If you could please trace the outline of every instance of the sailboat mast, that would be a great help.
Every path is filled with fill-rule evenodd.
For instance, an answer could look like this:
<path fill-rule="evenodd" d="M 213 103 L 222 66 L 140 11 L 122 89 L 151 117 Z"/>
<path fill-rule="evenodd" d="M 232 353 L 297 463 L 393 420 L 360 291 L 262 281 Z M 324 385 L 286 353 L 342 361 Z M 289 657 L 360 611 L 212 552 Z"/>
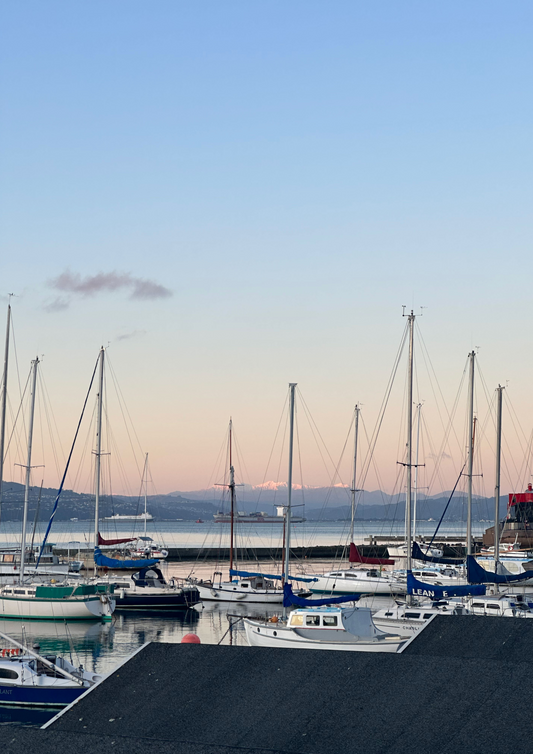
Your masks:
<path fill-rule="evenodd" d="M 422 405 L 420 402 L 417 406 L 417 435 L 416 446 L 415 469 L 414 480 L 413 503 L 413 541 L 416 537 L 417 509 L 418 478 L 419 454 L 419 450 L 421 409 Z"/>
<path fill-rule="evenodd" d="M 494 543 L 494 572 L 498 573 L 499 549 L 500 530 L 499 517 L 500 488 L 501 448 L 502 422 L 502 394 L 503 388 L 499 385 L 497 389 L 497 432 L 496 455 L 495 493 Z"/>
<path fill-rule="evenodd" d="M 10 327 L 11 313 L 11 306 L 8 305 L 6 332 L 3 377 L 2 384 L 2 409 L 0 429 L 0 517 L 1 519 L 3 496 L 3 479 L 4 465 L 5 443 L 6 411 L 7 389 L 8 368 L 9 350 Z"/>
<path fill-rule="evenodd" d="M 229 472 L 230 478 L 229 482 L 231 518 L 230 525 L 230 561 L 229 565 L 230 571 L 230 582 L 232 578 L 231 570 L 233 570 L 234 552 L 234 529 L 235 507 L 235 480 L 234 469 L 232 461 L 232 420 L 230 417 L 229 430 Z"/>
<path fill-rule="evenodd" d="M 289 410 L 290 416 L 289 449 L 288 484 L 288 495 L 286 511 L 285 544 L 284 572 L 283 577 L 283 584 L 289 583 L 289 566 L 290 544 L 291 522 L 292 486 L 293 460 L 294 428 L 295 400 L 295 390 L 297 383 L 289 383 L 290 393 L 290 406 Z"/>
<path fill-rule="evenodd" d="M 467 529 L 466 533 L 467 541 L 467 555 L 472 555 L 472 493 L 473 471 L 474 441 L 474 384 L 475 362 L 475 352 L 473 351 L 469 354 L 470 364 L 470 376 L 469 385 L 468 408 L 468 466 L 467 521 Z"/>
<path fill-rule="evenodd" d="M 148 453 L 146 453 L 145 460 L 145 464 L 144 475 L 145 479 L 144 488 L 144 537 L 148 536 L 147 535 L 147 498 L 148 476 Z"/>
<path fill-rule="evenodd" d="M 414 347 L 414 328 L 415 316 L 412 310 L 410 315 L 408 315 L 409 339 L 408 383 L 407 412 L 407 419 L 406 468 L 407 472 L 406 487 L 406 500 L 407 558 L 407 570 L 410 571 L 412 566 L 412 546 L 411 542 L 412 536 L 411 496 L 412 474 L 412 438 L 413 418 L 412 414 L 413 400 L 413 369 Z"/>
<path fill-rule="evenodd" d="M 29 502 L 29 495 L 31 476 L 31 463 L 34 421 L 37 369 L 39 362 L 38 356 L 32 363 L 32 376 L 28 438 L 27 462 L 26 466 L 25 487 L 22 532 L 21 552 L 20 573 L 20 583 L 23 582 L 25 567 L 26 545 L 26 533 Z"/>
<path fill-rule="evenodd" d="M 96 456 L 95 469 L 95 547 L 98 547 L 99 541 L 99 511 L 100 493 L 101 471 L 101 452 L 102 420 L 103 398 L 104 364 L 105 349 L 102 347 L 100 351 L 100 357 L 97 402 L 97 418 L 96 445 L 95 456 Z M 97 566 L 95 562 L 95 575 L 97 572 Z"/>
<path fill-rule="evenodd" d="M 354 538 L 354 525 L 356 502 L 356 495 L 357 489 L 356 485 L 357 477 L 357 464 L 358 442 L 358 433 L 359 415 L 360 409 L 357 404 L 355 407 L 355 420 L 354 443 L 354 454 L 353 477 L 353 482 L 351 492 L 351 513 L 350 536 L 350 543 L 352 543 Z"/>

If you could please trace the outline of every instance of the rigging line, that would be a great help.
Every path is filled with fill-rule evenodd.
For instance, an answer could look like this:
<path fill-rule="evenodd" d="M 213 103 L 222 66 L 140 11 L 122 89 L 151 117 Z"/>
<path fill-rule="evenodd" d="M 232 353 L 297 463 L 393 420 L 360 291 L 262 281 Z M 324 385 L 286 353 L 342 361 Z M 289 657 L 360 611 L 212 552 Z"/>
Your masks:
<path fill-rule="evenodd" d="M 117 397 L 130 443 L 136 464 L 140 475 L 141 471 L 137 459 L 136 452 L 133 447 L 128 426 L 124 412 L 126 412 L 131 427 L 141 453 L 144 454 L 144 452 L 136 432 L 135 427 L 130 415 L 127 404 L 125 400 L 109 356 L 107 356 L 107 360 L 109 372 L 110 372 Z"/>
<path fill-rule="evenodd" d="M 12 426 L 12 430 L 6 446 L 5 456 L 6 458 L 10 447 L 12 439 L 17 427 L 18 418 L 20 413 L 23 412 L 23 403 L 29 383 L 31 375 L 31 369 L 26 382 L 24 392 L 21 398 L 15 419 Z M 20 445 L 17 434 L 15 435 L 16 439 L 16 443 L 20 454 Z"/>
<path fill-rule="evenodd" d="M 123 419 L 124 425 L 132 453 L 135 465 L 136 465 L 139 478 L 141 477 L 142 471 L 137 456 L 137 452 L 134 448 L 128 423 L 126 418 L 125 411 L 127 412 L 127 408 L 119 390 L 117 379 L 111 364 L 108 359 L 108 370 L 111 375 L 111 379 L 117 398 L 118 405 Z M 143 453 L 143 449 L 141 447 L 130 417 L 128 412 L 128 416 L 131 425 L 141 453 Z M 106 381 L 106 389 L 107 387 L 107 379 Z M 118 450 L 118 443 L 117 445 L 117 452 Z"/>
<path fill-rule="evenodd" d="M 288 401 L 289 389 L 288 389 L 284 399 L 282 411 L 280 417 L 273 442 L 265 471 L 261 485 L 257 503 L 258 506 L 259 503 L 268 472 L 269 467 L 277 440 L 283 419 L 286 413 L 288 414 Z M 285 424 L 285 429 L 286 431 L 287 422 Z M 278 469 L 278 475 L 279 473 L 279 467 Z"/>
<path fill-rule="evenodd" d="M 417 339 L 420 343 L 422 347 L 421 352 L 428 371 L 428 377 L 432 374 L 445 410 L 448 417 L 448 425 L 450 425 L 452 418 L 448 410 L 447 405 L 430 356 L 421 331 L 417 323 L 415 321 L 415 326 L 417 330 Z M 433 394 L 435 398 L 435 403 L 439 417 L 443 430 L 445 430 L 446 426 L 442 418 L 437 397 L 433 382 L 430 377 L 430 383 Z M 454 433 L 458 447 L 462 451 L 462 446 L 454 430 Z"/>
<path fill-rule="evenodd" d="M 457 479 L 454 486 L 437 526 L 430 542 L 427 549 L 430 549 L 436 537 L 445 515 L 456 489 L 465 469 L 467 463 L 466 460 Z"/>
<path fill-rule="evenodd" d="M 387 386 L 385 395 L 382 401 L 376 424 L 373 431 L 367 452 L 362 464 L 361 487 L 364 488 L 367 476 L 372 460 L 373 455 L 381 429 L 396 375 L 407 336 L 408 328 L 406 323 L 401 341 Z"/>
<path fill-rule="evenodd" d="M 469 361 L 467 359 L 452 408 L 449 418 L 448 427 L 444 427 L 445 431 L 444 437 L 440 445 L 437 458 L 442 459 L 447 447 L 450 452 L 450 456 L 453 463 L 453 452 L 449 440 L 452 430 L 459 445 L 461 458 L 463 457 L 465 444 L 459 443 L 454 427 L 455 416 L 457 412 L 466 376 Z M 439 462 L 430 478 L 429 487 L 432 489 L 435 481 L 435 476 L 439 473 L 441 461 Z"/>
<path fill-rule="evenodd" d="M 42 393 L 45 397 L 45 401 L 44 403 L 46 412 L 51 416 L 51 422 L 48 418 L 49 424 L 53 425 L 53 429 L 55 430 L 55 436 L 50 428 L 50 436 L 54 438 L 54 446 L 57 443 L 61 457 L 59 460 L 64 463 L 65 454 L 62 446 L 61 437 L 57 424 L 53 408 L 53 404 L 50 398 L 49 392 L 43 370 L 39 370 L 38 374 Z M 54 452 L 58 455 L 57 451 Z"/>
<path fill-rule="evenodd" d="M 316 431 L 334 469 L 336 468 L 335 463 L 331 455 L 308 406 L 307 405 L 299 388 L 297 388 L 298 396 L 300 400 L 299 401 L 304 409 L 304 414 L 305 414 L 310 426 L 312 434 L 322 459 L 326 472 L 330 478 L 330 482 L 334 483 L 335 475 L 331 477 L 328 467 L 325 461 L 315 434 L 313 427 L 317 430 Z M 338 480 L 342 481 L 340 475 Z"/>
<path fill-rule="evenodd" d="M 89 387 L 83 406 L 82 411 L 76 430 L 74 438 L 67 461 L 67 462 L 58 492 L 55 501 L 41 548 L 36 565 L 36 569 L 38 568 L 43 551 L 56 513 L 60 497 L 65 481 L 72 456 L 81 425 L 85 410 L 92 387 L 98 364 L 98 359 L 94 368 Z"/>

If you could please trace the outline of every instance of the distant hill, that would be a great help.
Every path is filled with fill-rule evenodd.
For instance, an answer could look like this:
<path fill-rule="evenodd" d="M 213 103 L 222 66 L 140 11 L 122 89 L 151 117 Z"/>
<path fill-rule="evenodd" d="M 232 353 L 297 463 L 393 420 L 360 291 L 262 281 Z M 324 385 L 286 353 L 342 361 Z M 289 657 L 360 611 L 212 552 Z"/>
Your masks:
<path fill-rule="evenodd" d="M 158 520 L 211 520 L 215 512 L 223 507 L 228 508 L 227 495 L 223 506 L 221 492 L 212 489 L 148 496 L 148 511 Z M 347 520 L 350 516 L 350 495 L 346 488 L 309 488 L 293 491 L 293 505 L 298 506 L 297 513 L 305 516 L 309 520 Z M 357 520 L 380 520 L 399 521 L 405 519 L 405 501 L 379 491 L 366 491 L 360 494 L 356 516 Z M 275 506 L 285 504 L 287 496 L 286 485 L 279 485 L 278 489 L 237 488 L 237 510 L 248 511 L 263 510 L 270 514 L 275 512 Z M 63 490 L 56 516 L 57 521 L 67 521 L 74 517 L 80 520 L 92 520 L 94 516 L 94 495 Z M 118 495 L 112 497 L 103 495 L 100 504 L 101 517 L 117 514 L 125 515 L 140 514 L 144 509 L 144 498 Z M 24 496 L 24 486 L 18 483 L 4 481 L 4 499 L 0 518 L 5 521 L 21 521 Z M 49 519 L 57 493 L 57 489 L 33 487 L 30 496 L 29 522 L 33 521 L 39 503 L 38 521 Z M 419 500 L 417 518 L 424 520 L 440 518 L 450 494 L 442 494 Z M 494 499 L 478 497 L 474 499 L 473 520 L 490 520 L 493 515 Z M 466 500 L 462 494 L 455 494 L 445 518 L 449 521 L 465 520 Z M 500 515 L 505 515 L 508 497 L 502 496 Z"/>

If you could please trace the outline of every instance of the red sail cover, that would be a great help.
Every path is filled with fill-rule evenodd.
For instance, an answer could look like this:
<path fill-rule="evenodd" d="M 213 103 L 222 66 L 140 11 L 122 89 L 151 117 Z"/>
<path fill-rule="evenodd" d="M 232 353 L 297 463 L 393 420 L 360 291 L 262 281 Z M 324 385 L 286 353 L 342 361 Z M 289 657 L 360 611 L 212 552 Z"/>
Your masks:
<path fill-rule="evenodd" d="M 107 540 L 101 537 L 100 533 L 98 533 L 98 545 L 116 545 L 124 543 L 131 542 L 136 540 L 136 538 L 132 538 L 114 539 Z"/>
<path fill-rule="evenodd" d="M 380 558 L 374 558 L 362 556 L 359 551 L 357 547 L 354 543 L 350 543 L 349 562 L 354 563 L 361 563 L 371 565 L 392 565 L 396 562 L 392 559 Z"/>

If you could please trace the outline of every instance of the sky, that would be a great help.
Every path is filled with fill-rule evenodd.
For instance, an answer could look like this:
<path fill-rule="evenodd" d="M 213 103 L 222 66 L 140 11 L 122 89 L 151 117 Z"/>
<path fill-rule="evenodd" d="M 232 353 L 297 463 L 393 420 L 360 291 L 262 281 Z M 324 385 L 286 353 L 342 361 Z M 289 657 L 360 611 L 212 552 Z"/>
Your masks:
<path fill-rule="evenodd" d="M 533 7 L 530 2 L 357 2 L 206 0 L 202 2 L 125 0 L 80 2 L 49 0 L 4 0 L 0 7 L 0 305 L 11 292 L 19 374 L 24 375 L 38 353 L 63 454 L 69 449 L 100 345 L 106 346 L 138 440 L 135 458 L 110 390 L 109 415 L 123 472 L 114 483 L 116 492 L 136 487 L 143 453 L 149 451 L 151 474 L 158 492 L 204 488 L 220 473 L 217 461 L 231 415 L 242 456 L 238 476 L 251 485 L 286 476 L 285 447 L 272 448 L 290 383 L 296 381 L 327 449 L 320 452 L 300 407 L 298 482 L 328 486 L 346 439 L 355 403 L 361 403 L 369 434 L 375 423 L 405 325 L 402 306 L 413 308 L 435 372 L 424 380 L 421 350 L 415 350 L 420 380 L 416 390 L 435 449 L 445 433 L 439 412 L 452 411 L 469 352 L 475 347 L 488 391 L 502 383 L 523 435 L 504 417 L 506 485 L 522 486 L 532 471 L 523 459 L 533 423 L 530 287 L 532 224 L 531 76 Z M 370 471 L 365 486 L 395 490 L 401 454 L 406 365 L 402 362 L 375 454 L 379 476 Z M 455 416 L 457 439 L 434 492 L 453 486 L 462 458 L 466 401 L 464 389 Z M 493 487 L 493 442 L 481 386 L 478 410 L 487 437 L 481 486 L 488 495 Z M 10 451 L 5 478 L 19 479 L 23 451 Z M 16 412 L 18 388 L 13 355 L 7 392 Z M 350 482 L 350 454 L 346 451 L 336 481 Z M 41 433 L 35 464 L 50 456 L 50 444 Z M 46 462 L 45 483 L 55 484 L 61 464 Z M 80 473 L 70 484 L 88 492 L 90 472 Z"/>

